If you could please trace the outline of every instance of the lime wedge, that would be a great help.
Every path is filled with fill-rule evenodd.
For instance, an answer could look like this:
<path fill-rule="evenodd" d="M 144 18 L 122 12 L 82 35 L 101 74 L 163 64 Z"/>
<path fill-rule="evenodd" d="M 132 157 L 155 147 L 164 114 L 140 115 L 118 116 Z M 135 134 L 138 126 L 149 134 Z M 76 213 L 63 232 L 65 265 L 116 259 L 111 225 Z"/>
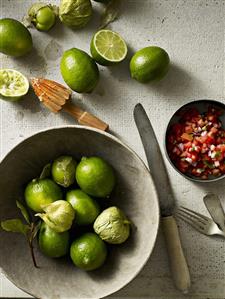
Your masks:
<path fill-rule="evenodd" d="M 27 78 L 24 75 L 17 71 L 12 69 L 0 69 L 0 98 L 4 100 L 14 101 L 18 100 L 28 92 L 29 88 L 29 82 Z"/>
<path fill-rule="evenodd" d="M 93 37 L 91 42 L 91 46 L 90 48 L 92 56 L 96 62 L 100 64 L 105 66 L 115 64 L 120 62 L 124 60 L 127 54 L 127 47 L 125 42 L 121 36 L 117 33 L 110 30 L 105 30 L 105 29 L 97 32 Z"/>

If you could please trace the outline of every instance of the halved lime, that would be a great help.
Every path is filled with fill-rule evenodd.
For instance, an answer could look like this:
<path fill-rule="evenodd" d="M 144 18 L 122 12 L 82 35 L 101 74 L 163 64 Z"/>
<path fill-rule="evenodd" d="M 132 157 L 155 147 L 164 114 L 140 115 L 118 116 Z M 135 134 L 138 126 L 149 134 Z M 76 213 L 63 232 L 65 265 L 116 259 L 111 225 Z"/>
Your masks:
<path fill-rule="evenodd" d="M 29 88 L 29 82 L 27 78 L 24 75 L 17 71 L 12 69 L 0 69 L 0 98 L 4 100 L 14 101 L 18 100 L 28 92 Z"/>
<path fill-rule="evenodd" d="M 115 64 L 120 62 L 124 60 L 127 54 L 127 47 L 125 42 L 121 36 L 117 33 L 110 30 L 108 30 L 104 29 L 99 31 L 94 35 L 92 39 L 90 48 L 91 54 L 95 61 L 100 64 L 105 66 Z"/>

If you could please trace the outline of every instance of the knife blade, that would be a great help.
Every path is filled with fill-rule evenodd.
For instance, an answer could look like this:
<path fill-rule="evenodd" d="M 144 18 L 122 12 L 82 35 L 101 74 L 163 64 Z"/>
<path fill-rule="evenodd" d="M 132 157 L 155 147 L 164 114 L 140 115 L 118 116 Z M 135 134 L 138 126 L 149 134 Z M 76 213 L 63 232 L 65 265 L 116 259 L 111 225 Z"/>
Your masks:
<path fill-rule="evenodd" d="M 162 223 L 169 259 L 173 280 L 176 287 L 178 289 L 184 293 L 187 293 L 190 287 L 190 276 L 186 260 L 183 251 L 176 222 L 173 216 L 173 212 L 175 204 L 174 198 L 169 179 L 160 148 L 154 130 L 148 117 L 142 105 L 139 102 L 134 109 L 134 119 L 142 142 L 153 180 L 155 184 L 158 195 L 162 219 Z"/>
<path fill-rule="evenodd" d="M 222 207 L 219 197 L 216 194 L 210 193 L 206 195 L 205 196 L 203 199 L 204 202 L 213 220 L 214 220 L 221 230 L 225 231 L 225 214 Z"/>
<path fill-rule="evenodd" d="M 158 142 L 151 124 L 149 119 L 142 105 L 137 103 L 134 110 L 134 118 L 141 138 L 146 156 L 148 163 L 150 172 L 152 176 L 158 192 L 159 198 L 160 207 L 162 216 L 168 216 L 173 214 L 173 210 L 175 205 L 174 199 L 169 179 L 160 148 Z"/>

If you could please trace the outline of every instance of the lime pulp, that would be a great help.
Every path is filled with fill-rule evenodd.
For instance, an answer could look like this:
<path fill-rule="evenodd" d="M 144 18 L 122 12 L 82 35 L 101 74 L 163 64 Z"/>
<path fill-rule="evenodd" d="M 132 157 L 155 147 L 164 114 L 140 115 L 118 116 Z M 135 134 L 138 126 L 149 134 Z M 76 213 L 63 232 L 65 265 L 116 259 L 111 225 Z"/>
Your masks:
<path fill-rule="evenodd" d="M 104 29 L 97 32 L 94 36 L 91 43 L 91 52 L 92 56 L 96 61 L 97 62 L 102 65 L 109 65 L 118 63 L 124 60 L 127 54 L 127 47 L 125 42 L 121 36 L 117 33 L 110 30 L 108 30 Z"/>
<path fill-rule="evenodd" d="M 14 101 L 19 99 L 27 93 L 29 89 L 29 82 L 28 80 L 24 75 L 17 71 L 12 69 L 1 69 L 0 72 L 0 95 L 2 99 Z"/>

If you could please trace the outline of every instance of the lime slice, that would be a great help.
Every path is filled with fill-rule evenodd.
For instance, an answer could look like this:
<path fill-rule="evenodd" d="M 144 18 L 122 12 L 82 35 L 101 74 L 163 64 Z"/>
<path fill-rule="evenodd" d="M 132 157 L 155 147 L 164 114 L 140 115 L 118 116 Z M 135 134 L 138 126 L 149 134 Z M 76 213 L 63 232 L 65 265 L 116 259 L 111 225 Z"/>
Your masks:
<path fill-rule="evenodd" d="M 115 64 L 120 62 L 124 60 L 127 54 L 127 47 L 125 42 L 119 34 L 110 30 L 105 30 L 105 29 L 97 32 L 93 37 L 91 42 L 91 46 L 90 48 L 92 56 L 98 64 L 105 65 L 105 66 Z"/>
<path fill-rule="evenodd" d="M 1 69 L 0 72 L 0 98 L 4 100 L 14 101 L 18 100 L 28 92 L 29 88 L 29 82 L 27 78 L 24 75 L 17 71 L 12 69 Z"/>

